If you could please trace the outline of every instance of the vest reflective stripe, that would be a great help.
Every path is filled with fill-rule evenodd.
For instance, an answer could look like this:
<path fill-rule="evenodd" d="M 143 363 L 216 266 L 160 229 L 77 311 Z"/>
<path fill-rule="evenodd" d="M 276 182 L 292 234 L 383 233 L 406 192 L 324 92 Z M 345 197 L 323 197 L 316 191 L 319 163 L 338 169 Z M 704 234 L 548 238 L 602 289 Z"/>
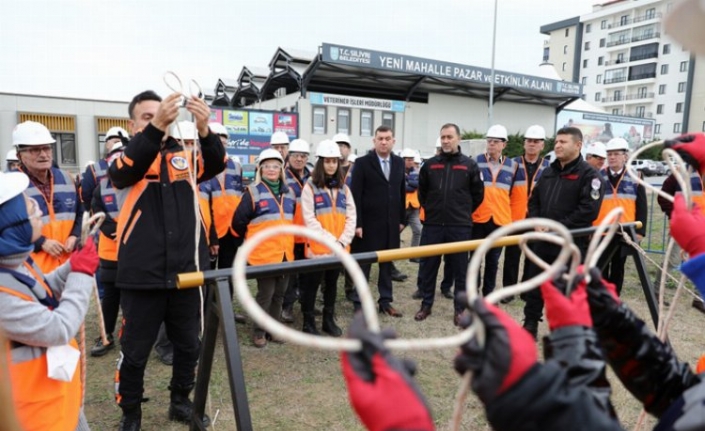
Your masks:
<path fill-rule="evenodd" d="M 75 223 L 77 206 L 81 202 L 74 183 L 69 174 L 57 168 L 51 168 L 51 196 L 45 197 L 37 187 L 31 182 L 25 193 L 30 197 L 35 199 L 43 213 L 42 221 L 45 223 L 41 234 L 48 239 L 52 239 L 64 244 L 70 235 Z M 56 258 L 41 250 L 30 255 L 44 273 L 49 273 L 69 259 L 71 253 L 65 253 Z"/>
<path fill-rule="evenodd" d="M 102 202 L 107 212 L 106 216 L 115 221 L 119 218 L 120 201 L 125 194 L 119 193 L 112 185 L 107 177 L 100 180 L 100 193 Z M 100 258 L 104 260 L 117 261 L 117 243 L 115 238 L 111 238 L 100 232 L 100 238 L 98 246 L 98 253 Z"/>
<path fill-rule="evenodd" d="M 279 202 L 274 196 L 268 187 L 262 182 L 255 185 L 249 185 L 248 189 L 251 195 L 255 213 L 248 225 L 246 236 L 246 240 L 261 231 L 273 226 L 286 225 L 292 224 L 294 216 L 295 197 L 291 189 L 282 194 Z M 262 242 L 248 257 L 248 264 L 253 265 L 259 265 L 282 262 L 285 257 L 287 261 L 293 261 L 294 237 L 287 235 L 280 235 Z"/>
<path fill-rule="evenodd" d="M 213 215 L 213 220 L 218 237 L 221 238 L 225 236 L 230 229 L 232 221 L 235 211 L 241 200 L 242 192 L 242 173 L 240 164 L 228 158 L 226 162 L 226 170 L 211 180 L 212 188 L 211 202 Z"/>
<path fill-rule="evenodd" d="M 484 198 L 482 203 L 471 216 L 474 223 L 486 223 L 492 218 L 497 225 L 502 226 L 511 223 L 512 219 L 510 196 L 517 164 L 511 159 L 505 157 L 495 176 L 493 174 L 485 154 L 480 154 L 477 159 L 477 163 L 483 177 L 484 187 Z"/>
<path fill-rule="evenodd" d="M 108 162 L 104 159 L 100 159 L 97 164 L 90 165 L 94 176 L 95 182 L 97 184 L 105 178 L 107 177 L 109 167 Z"/>
<path fill-rule="evenodd" d="M 212 222 L 211 211 L 210 194 L 208 191 L 204 191 L 199 188 L 198 200 L 202 223 L 204 227 L 206 235 L 205 239 L 210 246 L 210 230 Z"/>
<path fill-rule="evenodd" d="M 22 345 L 18 345 L 9 349 L 8 356 L 10 381 L 14 407 L 23 430 L 74 430 L 77 425 L 80 412 L 82 395 L 81 388 L 81 373 L 78 365 L 71 382 L 64 382 L 52 379 L 47 376 L 46 348 Z M 39 303 L 28 287 L 8 274 L 2 274 L 8 277 L 1 277 L 0 289 L 3 293 L 12 295 L 25 300 Z M 71 340 L 71 345 L 77 348 L 76 340 Z"/>
<path fill-rule="evenodd" d="M 625 169 L 622 173 L 622 177 L 618 182 L 616 187 L 612 187 L 606 170 L 602 169 L 600 174 L 605 183 L 605 193 L 597 219 L 593 223 L 594 226 L 598 225 L 607 216 L 609 212 L 615 208 L 621 208 L 625 211 L 621 218 L 621 222 L 627 222 L 636 221 L 636 208 L 637 190 L 638 184 L 627 174 Z"/>
<path fill-rule="evenodd" d="M 323 228 L 323 229 L 332 234 L 335 238 L 339 238 L 345 229 L 347 200 L 345 189 L 336 189 L 337 192 L 334 201 L 328 189 L 322 189 L 317 187 L 309 180 L 306 186 L 311 188 L 313 193 L 314 211 L 316 218 Z M 325 246 L 318 242 L 307 239 L 306 253 L 307 257 L 312 257 L 316 255 L 324 255 L 331 254 L 331 251 Z"/>
<path fill-rule="evenodd" d="M 528 189 L 528 177 L 526 168 L 523 157 L 520 156 L 513 159 L 517 167 L 515 178 L 510 197 L 512 221 L 525 220 L 528 209 L 529 194 Z M 538 166 L 532 181 L 532 190 L 545 168 L 549 166 L 549 161 L 540 158 Z"/>
<path fill-rule="evenodd" d="M 307 168 L 304 168 L 301 182 L 296 178 L 288 167 L 285 171 L 285 176 L 287 185 L 294 193 L 296 197 L 296 206 L 293 223 L 300 226 L 304 226 L 303 216 L 301 209 L 301 192 L 309 177 L 310 177 L 310 173 Z M 306 239 L 303 237 L 295 236 L 295 243 L 305 243 Z"/>

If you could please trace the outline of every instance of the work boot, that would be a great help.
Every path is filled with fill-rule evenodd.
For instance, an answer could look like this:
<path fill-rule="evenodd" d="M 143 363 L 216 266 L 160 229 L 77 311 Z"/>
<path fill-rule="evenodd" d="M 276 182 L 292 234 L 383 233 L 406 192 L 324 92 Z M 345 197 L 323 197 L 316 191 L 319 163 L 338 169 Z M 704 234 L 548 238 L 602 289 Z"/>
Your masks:
<path fill-rule="evenodd" d="M 320 332 L 317 330 L 316 325 L 315 318 L 314 314 L 310 313 L 304 313 L 303 318 L 303 325 L 302 332 L 314 335 L 321 336 Z"/>
<path fill-rule="evenodd" d="M 194 385 L 190 385 L 184 387 L 170 386 L 171 393 L 170 400 L 170 405 L 168 415 L 169 420 L 183 423 L 190 424 L 193 413 L 193 403 L 189 398 L 189 394 Z M 204 414 L 202 421 L 204 427 L 208 427 L 210 424 L 210 418 Z"/>
<path fill-rule="evenodd" d="M 108 344 L 104 346 L 101 337 L 96 338 L 94 346 L 90 349 L 90 355 L 93 357 L 101 357 L 107 353 L 115 347 L 114 340 L 112 334 L 107 336 Z"/>
<path fill-rule="evenodd" d="M 139 404 L 138 406 L 122 407 L 122 416 L 119 425 L 118 431 L 141 431 L 141 407 Z"/>
<path fill-rule="evenodd" d="M 333 309 L 324 308 L 323 313 L 322 327 L 322 331 L 334 337 L 339 337 L 343 334 L 341 328 L 336 325 L 334 317 L 334 313 Z"/>
<path fill-rule="evenodd" d="M 525 319 L 523 324 L 523 328 L 532 336 L 535 341 L 537 340 L 538 330 L 538 321 L 531 319 Z"/>
<path fill-rule="evenodd" d="M 282 308 L 281 317 L 282 322 L 287 323 L 292 323 L 294 322 L 293 309 L 293 305 L 289 305 Z"/>

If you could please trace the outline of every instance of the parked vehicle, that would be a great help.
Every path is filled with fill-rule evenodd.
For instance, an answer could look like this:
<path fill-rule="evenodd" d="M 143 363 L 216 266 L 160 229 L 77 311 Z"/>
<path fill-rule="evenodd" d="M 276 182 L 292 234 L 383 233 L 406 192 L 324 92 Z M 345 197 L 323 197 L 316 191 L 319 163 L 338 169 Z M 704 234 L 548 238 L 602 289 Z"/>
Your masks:
<path fill-rule="evenodd" d="M 637 171 L 641 172 L 645 176 L 663 175 L 664 170 L 662 166 L 658 162 L 651 160 L 640 159 L 632 160 L 631 166 Z"/>

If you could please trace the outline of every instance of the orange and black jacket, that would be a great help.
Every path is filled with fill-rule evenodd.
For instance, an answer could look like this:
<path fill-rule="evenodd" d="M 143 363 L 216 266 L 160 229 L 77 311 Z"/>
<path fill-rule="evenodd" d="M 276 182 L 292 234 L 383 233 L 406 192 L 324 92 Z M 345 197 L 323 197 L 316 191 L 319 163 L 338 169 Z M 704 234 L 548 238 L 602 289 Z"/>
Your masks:
<path fill-rule="evenodd" d="M 116 283 L 117 288 L 136 289 L 151 289 L 176 288 L 176 275 L 181 272 L 195 271 L 196 267 L 194 258 L 196 217 L 194 209 L 193 189 L 189 177 L 189 166 L 193 169 L 191 152 L 182 148 L 175 139 L 169 138 L 162 144 L 163 132 L 150 124 L 131 139 L 122 156 L 109 167 L 109 174 L 112 184 L 126 194 L 118 220 L 118 267 Z M 197 182 L 207 181 L 224 169 L 225 151 L 217 135 L 211 133 L 200 141 L 200 153 L 197 160 Z M 206 232 L 201 225 L 201 241 L 199 245 L 199 262 L 202 268 L 208 263 L 208 252 L 206 242 Z"/>

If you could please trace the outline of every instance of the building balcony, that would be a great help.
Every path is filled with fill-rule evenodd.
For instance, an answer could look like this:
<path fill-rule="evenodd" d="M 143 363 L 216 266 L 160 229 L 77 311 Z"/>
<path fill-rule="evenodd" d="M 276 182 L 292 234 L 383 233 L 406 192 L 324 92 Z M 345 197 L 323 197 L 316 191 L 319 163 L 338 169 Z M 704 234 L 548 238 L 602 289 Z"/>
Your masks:
<path fill-rule="evenodd" d="M 664 16 L 660 11 L 656 13 L 651 13 L 645 14 L 632 18 L 628 18 L 624 20 L 615 21 L 609 24 L 608 25 L 607 29 L 615 28 L 619 28 L 642 22 L 651 20 L 660 19 Z"/>
<path fill-rule="evenodd" d="M 625 82 L 627 81 L 627 77 L 625 76 L 618 76 L 620 77 L 616 77 L 604 79 L 603 83 L 606 84 L 611 84 Z"/>
<path fill-rule="evenodd" d="M 650 32 L 638 35 L 633 35 L 631 38 L 631 42 L 635 42 L 640 41 L 657 38 L 660 38 L 660 32 Z"/>
<path fill-rule="evenodd" d="M 623 37 L 616 40 L 606 42 L 606 47 L 610 47 L 622 45 L 626 44 L 631 42 L 631 38 L 627 37 Z"/>
<path fill-rule="evenodd" d="M 612 66 L 620 64 L 624 64 L 628 61 L 625 59 L 617 59 L 615 60 L 611 60 L 605 61 L 604 65 L 607 66 Z"/>
<path fill-rule="evenodd" d="M 650 111 L 648 112 L 639 113 L 635 112 L 628 112 L 623 115 L 627 116 L 641 118 L 653 118 L 654 113 Z"/>
<path fill-rule="evenodd" d="M 646 99 L 653 99 L 656 93 L 652 92 L 648 92 L 646 93 L 638 93 L 630 94 L 626 95 L 625 100 L 630 101 L 634 101 Z"/>
<path fill-rule="evenodd" d="M 633 76 L 629 76 L 629 81 L 633 81 L 645 79 L 654 78 L 656 77 L 656 73 L 655 71 L 653 72 L 646 73 L 631 75 Z"/>
<path fill-rule="evenodd" d="M 601 103 L 609 103 L 620 102 L 624 100 L 625 98 L 625 96 L 618 96 L 614 97 L 601 98 Z"/>
<path fill-rule="evenodd" d="M 629 57 L 629 62 L 643 60 L 653 58 L 657 58 L 658 56 L 658 52 L 654 52 L 645 54 L 637 55 L 633 55 Z"/>

